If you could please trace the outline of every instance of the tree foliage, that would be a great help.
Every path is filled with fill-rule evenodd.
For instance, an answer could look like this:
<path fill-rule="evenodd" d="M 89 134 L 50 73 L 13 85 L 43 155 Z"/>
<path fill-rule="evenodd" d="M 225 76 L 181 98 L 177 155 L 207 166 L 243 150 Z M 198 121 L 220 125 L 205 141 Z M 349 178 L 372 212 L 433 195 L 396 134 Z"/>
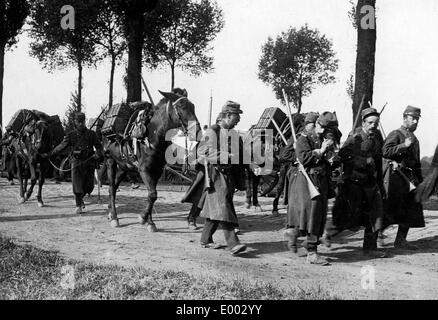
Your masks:
<path fill-rule="evenodd" d="M 95 66 L 101 58 L 98 53 L 96 45 L 97 41 L 96 36 L 94 32 L 99 11 L 98 0 L 71 0 L 67 2 L 75 9 L 75 25 L 73 30 L 69 29 L 63 29 L 60 24 L 62 16 L 61 9 L 67 3 L 63 0 L 33 0 L 30 25 L 30 37 L 32 38 L 30 54 L 41 62 L 44 68 L 52 72 L 56 69 L 63 69 L 71 67 L 78 67 L 78 97 L 79 107 L 82 103 L 81 99 L 82 81 L 82 68 L 85 67 Z"/>
<path fill-rule="evenodd" d="M 316 85 L 323 85 L 331 83 L 335 81 L 333 74 L 338 69 L 338 61 L 332 48 L 332 42 L 323 35 L 317 30 L 311 29 L 306 25 L 298 30 L 291 28 L 286 32 L 284 32 L 274 40 L 271 38 L 263 45 L 261 58 L 259 62 L 259 78 L 264 82 L 272 86 L 277 98 L 284 103 L 282 90 L 283 88 L 300 112 L 303 97 L 309 96 Z"/>
<path fill-rule="evenodd" d="M 25 0 L 1 0 L 0 3 L 0 127 L 2 123 L 2 107 L 3 87 L 4 65 L 4 59 L 5 51 L 15 45 L 18 40 L 18 36 L 20 33 L 27 17 L 29 13 L 29 3 Z"/>
<path fill-rule="evenodd" d="M 160 67 L 169 66 L 171 70 L 171 89 L 174 89 L 174 80 L 175 68 L 179 68 L 184 71 L 188 71 L 192 76 L 198 76 L 202 73 L 211 71 L 213 68 L 213 58 L 207 54 L 212 50 L 211 43 L 222 29 L 224 25 L 223 14 L 215 1 L 207 0 L 196 1 L 190 0 L 162 0 L 155 10 L 146 18 L 146 39 L 144 47 L 144 60 L 149 68 L 154 69 Z"/>
<path fill-rule="evenodd" d="M 16 44 L 17 40 L 17 37 L 20 33 L 25 22 L 25 20 L 29 13 L 29 5 L 28 1 L 24 0 L 2 0 L 0 3 L 0 46 L 4 47 L 9 48 Z"/>

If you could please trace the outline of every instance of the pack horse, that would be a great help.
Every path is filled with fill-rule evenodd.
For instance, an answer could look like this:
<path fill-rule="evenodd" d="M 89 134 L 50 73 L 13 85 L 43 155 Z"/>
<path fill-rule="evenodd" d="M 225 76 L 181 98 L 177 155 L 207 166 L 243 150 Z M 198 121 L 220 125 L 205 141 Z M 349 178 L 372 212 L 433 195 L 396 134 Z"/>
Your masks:
<path fill-rule="evenodd" d="M 113 139 L 103 134 L 103 144 L 105 151 L 109 188 L 109 210 L 108 217 L 112 227 L 118 227 L 119 224 L 115 202 L 117 189 L 128 171 L 138 170 L 147 189 L 145 210 L 139 214 L 139 223 L 147 226 L 147 230 L 156 233 L 157 229 L 152 217 L 152 212 L 154 204 L 157 199 L 157 183 L 163 172 L 166 162 L 166 151 L 172 142 L 166 140 L 166 133 L 171 129 L 182 129 L 190 140 L 196 140 L 196 135 L 202 130 L 195 114 L 195 106 L 186 96 L 172 92 L 159 92 L 164 96 L 154 108 L 153 115 L 148 122 L 143 124 L 146 128 L 144 139 L 126 139 L 126 129 L 123 139 Z M 133 157 L 127 154 L 134 153 Z"/>

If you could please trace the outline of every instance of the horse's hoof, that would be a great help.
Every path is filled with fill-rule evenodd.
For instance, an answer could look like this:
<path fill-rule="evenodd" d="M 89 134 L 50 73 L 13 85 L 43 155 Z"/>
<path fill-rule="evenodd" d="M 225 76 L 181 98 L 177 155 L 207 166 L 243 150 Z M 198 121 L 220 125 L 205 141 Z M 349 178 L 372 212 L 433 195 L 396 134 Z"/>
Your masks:
<path fill-rule="evenodd" d="M 26 199 L 24 197 L 20 197 L 19 200 L 19 204 L 21 204 L 25 203 Z"/>
<path fill-rule="evenodd" d="M 42 202 L 38 202 L 38 207 L 40 208 L 44 207 L 44 203 Z"/>
<path fill-rule="evenodd" d="M 188 225 L 188 229 L 191 230 L 198 230 L 198 228 L 195 222 L 189 222 Z"/>
<path fill-rule="evenodd" d="M 260 205 L 256 205 L 254 209 L 255 212 L 263 212 L 263 210 L 261 206 Z"/>
<path fill-rule="evenodd" d="M 246 209 L 250 209 L 251 207 L 252 206 L 248 203 L 245 203 L 245 207 Z"/>
<path fill-rule="evenodd" d="M 119 223 L 118 219 L 113 219 L 115 220 L 111 220 L 110 224 L 112 228 L 118 228 L 120 226 Z"/>
<path fill-rule="evenodd" d="M 140 216 L 138 216 L 138 221 L 141 225 L 145 225 L 147 221 L 147 220 Z"/>
<path fill-rule="evenodd" d="M 278 217 L 279 215 L 279 211 L 277 210 L 273 210 L 272 213 L 273 218 L 274 217 Z"/>
<path fill-rule="evenodd" d="M 154 233 L 158 231 L 158 230 L 155 225 L 156 224 L 148 224 L 147 226 L 147 230 L 152 233 Z"/>

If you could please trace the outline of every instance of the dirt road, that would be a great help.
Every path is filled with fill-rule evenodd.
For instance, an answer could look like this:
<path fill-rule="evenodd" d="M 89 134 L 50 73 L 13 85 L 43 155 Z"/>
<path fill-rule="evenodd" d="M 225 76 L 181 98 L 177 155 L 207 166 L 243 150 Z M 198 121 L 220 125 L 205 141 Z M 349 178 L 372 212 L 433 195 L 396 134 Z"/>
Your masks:
<path fill-rule="evenodd" d="M 262 198 L 261 203 L 266 212 L 259 213 L 243 207 L 244 197 L 239 194 L 234 199 L 242 230 L 241 241 L 249 246 L 248 252 L 235 258 L 227 250 L 200 249 L 199 242 L 201 230 L 193 231 L 187 229 L 186 216 L 191 206 L 179 203 L 183 193 L 165 190 L 164 186 L 159 189 L 154 217 L 159 233 L 149 233 L 144 226 L 137 223 L 137 214 L 144 204 L 144 188 L 133 190 L 127 186 L 122 186 L 117 199 L 121 228 L 111 228 L 107 220 L 106 205 L 97 205 L 95 196 L 86 199 L 86 214 L 79 216 L 74 214 L 74 207 L 70 184 L 66 183 L 59 185 L 49 182 L 44 188 L 45 208 L 38 208 L 34 196 L 29 202 L 19 205 L 17 200 L 18 186 L 8 186 L 6 179 L 0 179 L 0 234 L 14 238 L 20 243 L 30 244 L 40 248 L 57 250 L 66 257 L 104 264 L 115 264 L 144 267 L 157 270 L 167 269 L 185 271 L 193 275 L 215 276 L 245 279 L 249 281 L 272 282 L 283 288 L 290 287 L 308 289 L 325 289 L 338 297 L 346 299 L 438 299 L 438 211 L 425 211 L 427 228 L 411 230 L 408 239 L 422 249 L 415 253 L 395 251 L 392 246 L 397 228 L 390 228 L 386 233 L 389 258 L 368 260 L 363 257 L 361 250 L 363 231 L 355 233 L 344 233 L 335 239 L 331 249 L 321 246 L 320 253 L 331 259 L 333 265 L 325 267 L 307 265 L 304 258 L 296 258 L 288 251 L 283 236 L 284 219 L 286 210 L 282 209 L 279 217 L 272 217 L 270 213 L 272 199 Z M 225 243 L 220 229 L 215 236 L 215 242 Z M 104 204 L 108 199 L 106 186 L 102 191 Z M 374 273 L 375 283 L 364 281 Z M 429 208 L 435 208 L 433 203 Z"/>

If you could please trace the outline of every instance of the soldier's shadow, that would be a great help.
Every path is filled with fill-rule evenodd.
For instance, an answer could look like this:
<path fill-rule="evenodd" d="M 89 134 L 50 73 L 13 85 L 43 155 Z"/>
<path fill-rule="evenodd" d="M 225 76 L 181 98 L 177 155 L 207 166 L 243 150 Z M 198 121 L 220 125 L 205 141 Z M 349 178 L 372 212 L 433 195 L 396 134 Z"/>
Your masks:
<path fill-rule="evenodd" d="M 386 252 L 387 256 L 386 258 L 371 257 L 363 254 L 362 246 L 342 246 L 326 250 L 321 254 L 324 256 L 331 259 L 333 262 L 344 263 L 348 263 L 364 261 L 375 260 L 375 261 L 388 259 L 393 258 L 399 256 L 410 256 L 418 254 L 431 253 L 438 253 L 438 236 L 433 236 L 435 237 L 430 237 L 421 239 L 414 241 L 410 241 L 409 243 L 418 247 L 418 250 L 406 250 L 394 248 L 391 243 L 391 246 L 386 246 L 382 249 Z"/>

